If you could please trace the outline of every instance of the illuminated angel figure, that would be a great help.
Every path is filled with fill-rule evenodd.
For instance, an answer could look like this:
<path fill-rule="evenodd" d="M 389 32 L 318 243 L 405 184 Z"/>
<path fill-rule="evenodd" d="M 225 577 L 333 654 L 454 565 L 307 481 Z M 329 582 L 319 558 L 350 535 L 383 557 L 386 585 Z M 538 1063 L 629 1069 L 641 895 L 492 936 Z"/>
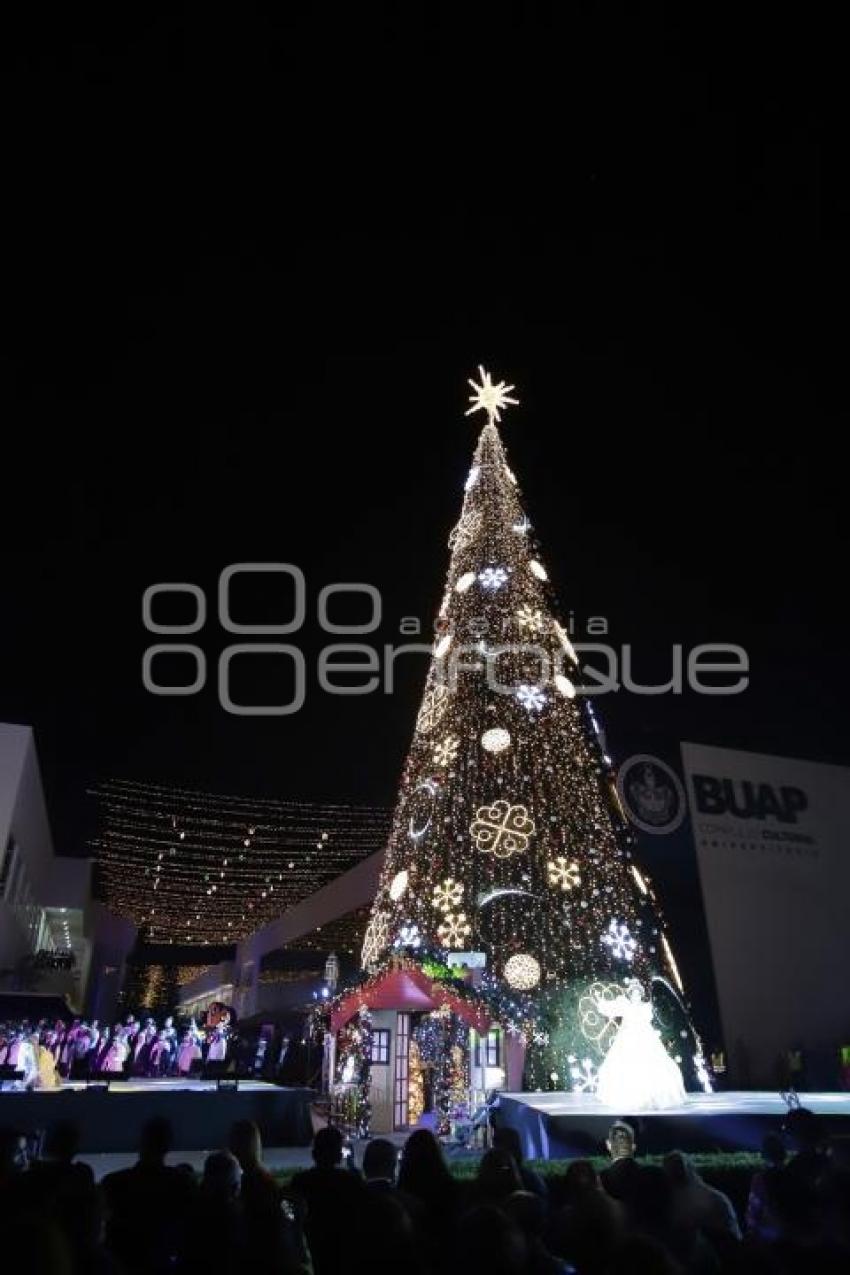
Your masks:
<path fill-rule="evenodd" d="M 596 1095 L 601 1102 L 626 1114 L 641 1110 L 658 1110 L 681 1105 L 685 1100 L 685 1089 L 680 1068 L 664 1047 L 659 1035 L 652 1025 L 653 1008 L 650 1001 L 644 999 L 641 984 L 636 980 L 629 980 L 626 994 L 613 1000 L 598 999 L 596 1003 L 600 1013 L 607 1018 L 620 1018 L 619 1029 L 598 1071 Z"/>

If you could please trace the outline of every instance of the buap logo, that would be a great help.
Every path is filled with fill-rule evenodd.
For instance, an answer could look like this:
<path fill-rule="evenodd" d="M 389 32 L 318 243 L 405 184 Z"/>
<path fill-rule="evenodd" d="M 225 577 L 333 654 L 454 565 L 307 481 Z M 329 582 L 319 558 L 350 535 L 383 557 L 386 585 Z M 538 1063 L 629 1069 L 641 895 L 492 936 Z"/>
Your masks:
<path fill-rule="evenodd" d="M 741 819 L 763 821 L 770 819 L 783 823 L 796 824 L 799 814 L 807 810 L 809 805 L 808 797 L 802 789 L 789 785 L 783 785 L 776 789 L 769 783 L 700 774 L 693 774 L 691 778 L 697 810 L 702 814 L 732 816 Z"/>
<path fill-rule="evenodd" d="M 617 786 L 621 802 L 631 822 L 642 831 L 658 835 L 666 835 L 676 830 L 684 819 L 686 808 L 685 793 L 679 777 L 671 767 L 657 757 L 639 753 L 627 759 L 619 768 Z"/>

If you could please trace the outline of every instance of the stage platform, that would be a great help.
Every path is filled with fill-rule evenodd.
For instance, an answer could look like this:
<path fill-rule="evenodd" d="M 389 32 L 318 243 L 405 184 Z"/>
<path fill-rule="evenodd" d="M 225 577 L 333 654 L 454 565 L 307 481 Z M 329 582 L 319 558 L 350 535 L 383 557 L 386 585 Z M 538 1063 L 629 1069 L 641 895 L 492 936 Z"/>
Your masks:
<path fill-rule="evenodd" d="M 226 1146 L 229 1128 L 235 1120 L 250 1119 L 258 1125 L 265 1144 L 280 1147 L 309 1145 L 312 1137 L 310 1106 L 316 1095 L 312 1089 L 285 1088 L 257 1080 L 239 1080 L 236 1091 L 218 1090 L 216 1080 L 174 1079 L 134 1079 L 111 1081 L 106 1089 L 87 1086 L 83 1081 L 66 1083 L 56 1090 L 24 1092 L 0 1091 L 0 1125 L 13 1126 L 27 1133 L 40 1132 L 59 1120 L 71 1120 L 80 1127 L 83 1153 L 130 1151 L 136 1149 L 143 1124 L 152 1117 L 165 1117 L 172 1125 L 176 1150 L 209 1150 Z"/>
<path fill-rule="evenodd" d="M 765 1132 L 778 1131 L 789 1109 L 779 1092 L 726 1092 L 688 1095 L 685 1105 L 660 1111 L 635 1113 L 609 1108 L 590 1095 L 556 1092 L 552 1093 L 502 1093 L 493 1123 L 514 1127 L 520 1134 L 526 1157 L 548 1159 L 603 1154 L 606 1134 L 614 1119 L 624 1119 L 636 1129 L 640 1154 L 660 1154 L 673 1149 L 689 1151 L 759 1151 Z M 850 1093 L 809 1093 L 797 1095 L 801 1104 L 823 1117 L 827 1130 L 850 1134 Z"/>

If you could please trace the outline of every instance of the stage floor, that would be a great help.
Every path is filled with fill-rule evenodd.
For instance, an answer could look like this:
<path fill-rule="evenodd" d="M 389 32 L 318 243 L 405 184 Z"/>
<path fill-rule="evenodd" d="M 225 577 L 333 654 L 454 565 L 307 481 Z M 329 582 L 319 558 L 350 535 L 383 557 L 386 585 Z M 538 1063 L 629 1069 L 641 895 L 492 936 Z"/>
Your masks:
<path fill-rule="evenodd" d="M 543 1093 L 513 1093 L 500 1095 L 496 1119 L 520 1132 L 526 1156 L 544 1159 L 603 1153 L 606 1134 L 613 1120 L 623 1118 L 637 1130 L 639 1151 L 649 1154 L 660 1154 L 670 1150 L 704 1151 L 733 1150 L 758 1151 L 765 1133 L 779 1129 L 789 1109 L 780 1093 L 768 1091 L 732 1091 L 707 1094 L 689 1094 L 683 1105 L 658 1111 L 633 1112 L 608 1107 L 590 1095 L 563 1092 Z M 850 1092 L 797 1094 L 800 1104 L 823 1118 L 826 1128 L 850 1132 Z"/>
<path fill-rule="evenodd" d="M 641 1118 L 668 1117 L 697 1117 L 724 1115 L 755 1115 L 784 1117 L 788 1108 L 780 1093 L 768 1091 L 731 1091 L 707 1094 L 695 1093 L 687 1095 L 686 1104 L 658 1111 L 645 1111 L 638 1113 Z M 500 1097 L 521 1103 L 547 1115 L 595 1115 L 612 1120 L 627 1113 L 611 1108 L 600 1102 L 592 1095 L 564 1092 L 548 1093 L 504 1093 Z M 837 1092 L 833 1093 L 807 1093 L 797 1095 L 801 1105 L 821 1115 L 850 1116 L 850 1093 Z"/>
<path fill-rule="evenodd" d="M 151 1079 L 138 1077 L 110 1079 L 103 1075 L 93 1084 L 109 1083 L 109 1093 L 123 1094 L 204 1093 L 217 1090 L 217 1081 L 213 1079 L 203 1079 L 180 1077 L 167 1077 Z M 239 1078 L 238 1091 L 247 1093 L 281 1092 L 280 1087 L 265 1081 Z M 58 1090 L 38 1091 L 43 1093 L 76 1091 L 84 1091 L 89 1087 L 85 1081 L 64 1081 Z"/>

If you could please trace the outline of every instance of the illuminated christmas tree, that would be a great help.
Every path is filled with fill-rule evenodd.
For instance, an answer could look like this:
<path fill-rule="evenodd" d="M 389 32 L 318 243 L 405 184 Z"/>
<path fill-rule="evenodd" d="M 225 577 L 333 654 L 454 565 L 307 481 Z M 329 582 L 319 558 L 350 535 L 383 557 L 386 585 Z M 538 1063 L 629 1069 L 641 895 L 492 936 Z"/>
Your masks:
<path fill-rule="evenodd" d="M 482 410 L 488 415 L 476 447 L 459 521 L 449 537 L 451 556 L 428 678 L 403 776 L 385 861 L 363 948 L 363 966 L 374 975 L 393 952 L 420 961 L 459 952 L 485 953 L 487 971 L 477 991 L 497 1009 L 502 1025 L 522 1035 L 527 1045 L 526 1082 L 530 1087 L 593 1088 L 595 1071 L 617 1029 L 598 1004 L 622 994 L 626 979 L 636 979 L 653 1002 L 655 1022 L 669 1051 L 680 1060 L 689 1088 L 702 1081 L 701 1051 L 682 1000 L 682 984 L 652 884 L 633 859 L 631 835 L 618 799 L 612 762 L 603 750 L 598 719 L 588 698 L 577 691 L 579 659 L 559 618 L 548 575 L 496 425 L 514 387 L 494 383 L 481 368 L 481 383 L 473 386 L 470 412 Z"/>

